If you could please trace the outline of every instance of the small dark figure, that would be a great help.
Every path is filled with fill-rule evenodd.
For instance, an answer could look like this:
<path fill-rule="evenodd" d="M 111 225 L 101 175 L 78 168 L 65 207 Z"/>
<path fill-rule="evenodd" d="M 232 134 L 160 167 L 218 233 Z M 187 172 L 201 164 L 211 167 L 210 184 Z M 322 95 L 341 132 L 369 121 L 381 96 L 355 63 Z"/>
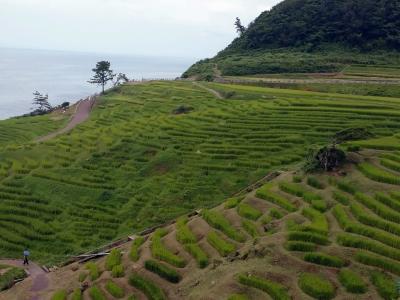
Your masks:
<path fill-rule="evenodd" d="M 29 265 L 29 257 L 30 253 L 28 249 L 25 249 L 23 253 L 24 257 L 24 260 L 23 265 Z"/>

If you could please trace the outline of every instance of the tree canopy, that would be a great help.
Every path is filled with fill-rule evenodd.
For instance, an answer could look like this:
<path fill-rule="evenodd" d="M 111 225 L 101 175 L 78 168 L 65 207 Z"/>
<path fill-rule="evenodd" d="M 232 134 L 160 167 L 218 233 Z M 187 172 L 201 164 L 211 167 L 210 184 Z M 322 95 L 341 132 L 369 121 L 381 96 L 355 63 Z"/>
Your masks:
<path fill-rule="evenodd" d="M 104 89 L 107 82 L 112 81 L 116 75 L 113 72 L 110 68 L 111 66 L 110 62 L 106 61 L 101 61 L 97 63 L 95 68 L 91 70 L 95 73 L 93 76 L 88 82 L 94 84 L 96 84 L 102 86 L 102 91 L 104 94 Z"/>
<path fill-rule="evenodd" d="M 357 48 L 365 51 L 379 49 L 400 50 L 400 0 L 285 0 L 270 10 L 263 13 L 247 28 L 245 32 L 230 45 L 227 50 L 242 49 L 263 49 L 297 47 L 306 47 L 312 50 L 324 44 L 340 44 L 346 47 Z"/>

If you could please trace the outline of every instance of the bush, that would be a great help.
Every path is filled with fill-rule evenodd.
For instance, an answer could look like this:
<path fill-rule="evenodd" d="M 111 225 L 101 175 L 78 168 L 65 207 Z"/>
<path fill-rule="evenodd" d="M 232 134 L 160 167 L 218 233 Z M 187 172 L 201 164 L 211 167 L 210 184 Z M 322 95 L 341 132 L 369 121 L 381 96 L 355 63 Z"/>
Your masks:
<path fill-rule="evenodd" d="M 288 233 L 288 240 L 291 241 L 300 241 L 309 242 L 321 245 L 326 245 L 330 244 L 330 242 L 326 236 L 312 232 L 302 232 L 294 231 Z"/>
<path fill-rule="evenodd" d="M 304 260 L 308 262 L 317 264 L 331 267 L 340 268 L 344 266 L 345 265 L 345 261 L 338 257 L 322 253 L 311 252 L 306 254 L 305 253 Z"/>
<path fill-rule="evenodd" d="M 298 283 L 303 292 L 312 297 L 316 299 L 323 300 L 328 300 L 334 298 L 335 294 L 335 289 L 331 282 L 318 276 L 319 275 L 308 273 L 304 273 L 300 275 Z"/>
<path fill-rule="evenodd" d="M 106 289 L 113 297 L 118 298 L 122 298 L 125 296 L 125 292 L 124 289 L 119 286 L 111 280 L 108 280 L 105 286 Z"/>
<path fill-rule="evenodd" d="M 103 294 L 100 289 L 96 286 L 94 286 L 89 289 L 89 294 L 92 300 L 106 300 L 105 296 Z"/>
<path fill-rule="evenodd" d="M 260 218 L 262 214 L 262 212 L 249 205 L 245 203 L 242 203 L 238 205 L 237 210 L 239 215 L 245 218 L 252 220 L 256 220 Z"/>
<path fill-rule="evenodd" d="M 178 283 L 181 279 L 181 277 L 179 273 L 175 270 L 165 265 L 154 260 L 149 260 L 145 261 L 145 268 L 150 271 L 157 274 L 161 277 L 172 283 Z"/>
<path fill-rule="evenodd" d="M 122 264 L 118 265 L 115 265 L 112 269 L 111 274 L 113 278 L 119 278 L 124 277 L 125 274 L 124 269 Z"/>
<path fill-rule="evenodd" d="M 349 205 L 350 201 L 349 197 L 348 197 L 344 194 L 338 191 L 333 191 L 333 198 L 337 201 L 344 205 Z"/>
<path fill-rule="evenodd" d="M 86 269 L 90 270 L 89 271 L 89 275 L 92 282 L 93 281 L 99 278 L 100 274 L 98 266 L 94 263 L 92 262 L 90 262 L 86 264 Z"/>
<path fill-rule="evenodd" d="M 342 269 L 339 274 L 339 279 L 340 283 L 344 286 L 347 292 L 359 294 L 365 293 L 367 290 L 367 286 L 361 277 L 357 274 L 350 270 L 346 269 Z"/>
<path fill-rule="evenodd" d="M 397 275 L 400 275 L 400 264 L 396 261 L 389 259 L 384 258 L 384 257 L 372 254 L 365 252 L 361 251 L 356 254 L 355 259 L 359 262 L 363 264 L 380 268 L 393 273 Z"/>
<path fill-rule="evenodd" d="M 242 226 L 248 233 L 249 234 L 254 238 L 258 236 L 260 234 L 256 224 L 251 221 L 243 219 L 242 222 Z"/>
<path fill-rule="evenodd" d="M 163 300 L 167 299 L 163 291 L 152 282 L 146 278 L 143 277 L 137 274 L 134 274 L 129 277 L 129 283 L 134 287 L 140 290 L 147 296 L 149 300 Z"/>
<path fill-rule="evenodd" d="M 140 236 L 139 236 L 135 238 L 131 246 L 130 252 L 129 255 L 132 261 L 136 262 L 139 260 L 140 254 L 140 248 L 143 244 L 145 241 L 144 237 Z"/>
<path fill-rule="evenodd" d="M 290 251 L 309 252 L 314 251 L 316 250 L 316 246 L 314 243 L 297 241 L 290 241 L 285 244 L 286 249 Z"/>
<path fill-rule="evenodd" d="M 182 217 L 177 220 L 176 227 L 176 238 L 180 243 L 185 244 L 191 243 L 195 243 L 197 242 L 197 238 L 196 237 L 189 228 L 187 224 L 188 220 L 187 217 Z"/>
<path fill-rule="evenodd" d="M 260 198 L 261 199 L 269 201 L 273 203 L 290 212 L 293 212 L 297 210 L 297 209 L 294 204 L 293 204 L 287 199 L 283 197 L 268 190 L 266 186 L 256 191 L 256 197 Z"/>
<path fill-rule="evenodd" d="M 208 264 L 208 257 L 207 255 L 202 249 L 199 245 L 195 244 L 185 244 L 185 250 L 192 255 L 195 259 L 197 263 L 200 268 L 205 268 Z"/>
<path fill-rule="evenodd" d="M 82 292 L 80 288 L 76 288 L 78 289 L 75 289 L 71 297 L 71 300 L 83 300 L 83 297 Z"/>
<path fill-rule="evenodd" d="M 231 225 L 229 221 L 221 214 L 215 211 L 205 210 L 202 211 L 202 216 L 206 222 L 210 224 L 213 227 L 221 231 L 229 237 L 239 242 L 244 242 L 245 238 L 243 234 Z"/>
<path fill-rule="evenodd" d="M 307 183 L 308 185 L 317 189 L 321 189 L 321 190 L 325 188 L 324 184 L 320 182 L 317 178 L 313 177 L 311 177 L 311 176 L 307 178 Z"/>
<path fill-rule="evenodd" d="M 230 199 L 226 200 L 225 205 L 224 204 L 225 209 L 229 209 L 234 208 L 241 202 L 241 199 L 237 197 L 233 197 L 235 198 L 228 198 Z"/>
<path fill-rule="evenodd" d="M 51 299 L 54 300 L 66 300 L 67 298 L 67 292 L 64 290 L 60 290 L 56 292 L 55 292 L 52 297 Z"/>
<path fill-rule="evenodd" d="M 373 271 L 371 274 L 371 281 L 376 288 L 379 294 L 383 299 L 388 300 L 398 299 L 398 295 L 397 288 L 395 282 L 391 276 L 387 274 L 377 271 Z"/>
<path fill-rule="evenodd" d="M 207 240 L 209 244 L 215 248 L 220 254 L 222 256 L 226 256 L 235 251 L 236 247 L 232 244 L 224 240 L 218 233 L 214 231 L 210 231 L 207 236 Z"/>
<path fill-rule="evenodd" d="M 277 300 L 287 300 L 291 299 L 288 293 L 288 288 L 278 283 L 262 278 L 254 276 L 243 274 L 238 274 L 238 280 L 241 284 L 259 289 L 267 293 L 272 299 Z"/>
<path fill-rule="evenodd" d="M 358 169 L 367 177 L 370 179 L 375 181 L 389 184 L 400 185 L 400 177 L 395 174 L 388 172 L 383 169 L 374 166 L 374 165 L 367 163 L 362 163 L 358 165 Z"/>
<path fill-rule="evenodd" d="M 176 255 L 166 248 L 162 242 L 161 238 L 169 232 L 165 229 L 161 228 L 156 230 L 152 236 L 151 250 L 153 257 L 164 261 L 168 263 L 177 267 L 181 268 L 185 267 L 186 263 L 186 261 L 182 258 Z"/>
<path fill-rule="evenodd" d="M 119 265 L 121 264 L 121 260 L 122 254 L 121 256 L 121 251 L 117 249 L 113 249 L 110 253 L 106 258 L 105 265 L 106 270 L 110 271 L 112 270 L 114 266 Z"/>

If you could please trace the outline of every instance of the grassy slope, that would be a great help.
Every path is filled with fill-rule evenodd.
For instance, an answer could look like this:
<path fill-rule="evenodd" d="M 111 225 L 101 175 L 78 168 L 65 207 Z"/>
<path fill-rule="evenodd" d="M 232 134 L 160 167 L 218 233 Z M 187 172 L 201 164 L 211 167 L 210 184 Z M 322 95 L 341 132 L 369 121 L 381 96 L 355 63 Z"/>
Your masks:
<path fill-rule="evenodd" d="M 74 129 L 71 133 L 41 144 L 21 143 L 12 149 L 2 148 L 0 162 L 3 178 L 0 187 L 1 198 L 0 213 L 1 235 L 0 256 L 18 256 L 25 244 L 31 247 L 35 259 L 44 262 L 60 261 L 70 254 L 76 254 L 121 236 L 171 219 L 194 209 L 215 206 L 231 194 L 274 169 L 281 169 L 301 160 L 310 144 L 325 143 L 332 134 L 346 127 L 357 126 L 369 127 L 377 136 L 391 135 L 398 128 L 400 99 L 350 96 L 214 84 L 209 86 L 222 91 L 236 91 L 231 100 L 218 100 L 212 95 L 189 82 L 170 83 L 155 83 L 121 87 L 103 97 L 87 122 Z M 192 106 L 195 111 L 186 115 L 174 115 L 170 112 L 182 104 Z"/>

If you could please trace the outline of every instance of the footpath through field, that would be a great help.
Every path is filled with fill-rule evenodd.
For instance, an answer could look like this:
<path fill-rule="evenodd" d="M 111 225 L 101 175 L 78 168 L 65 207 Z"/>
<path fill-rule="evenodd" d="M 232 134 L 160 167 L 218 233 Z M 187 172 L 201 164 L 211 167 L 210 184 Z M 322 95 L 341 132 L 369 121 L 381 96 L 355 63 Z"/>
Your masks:
<path fill-rule="evenodd" d="M 36 140 L 39 142 L 43 142 L 51 139 L 57 136 L 68 132 L 78 125 L 86 120 L 89 116 L 96 99 L 93 95 L 84 100 L 82 100 L 77 103 L 77 107 L 75 112 L 66 127 L 63 128 L 40 138 Z"/>
<path fill-rule="evenodd" d="M 5 265 L 13 266 L 25 269 L 29 275 L 28 280 L 23 281 L 24 284 L 29 282 L 31 285 L 28 294 L 24 295 L 24 299 L 29 300 L 39 300 L 41 299 L 38 294 L 42 291 L 46 290 L 48 288 L 49 282 L 47 274 L 41 267 L 31 261 L 28 266 L 24 266 L 22 260 L 0 260 L 0 264 Z M 10 295 L 0 295 L 0 300 L 7 299 Z M 2 298 L 5 296 L 7 298 Z"/>

